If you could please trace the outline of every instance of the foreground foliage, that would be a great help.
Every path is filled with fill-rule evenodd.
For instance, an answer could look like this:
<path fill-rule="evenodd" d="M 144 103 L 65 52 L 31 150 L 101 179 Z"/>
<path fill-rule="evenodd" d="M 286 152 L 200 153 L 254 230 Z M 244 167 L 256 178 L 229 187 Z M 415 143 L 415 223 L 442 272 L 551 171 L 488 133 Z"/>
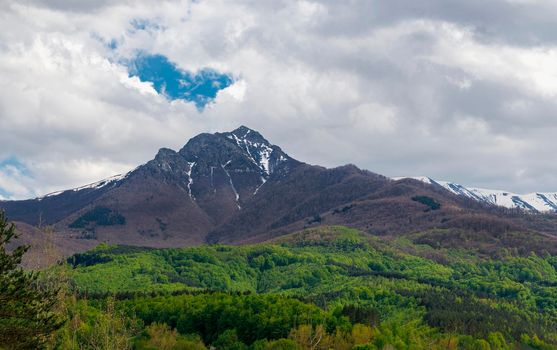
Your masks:
<path fill-rule="evenodd" d="M 52 333 L 62 326 L 63 318 L 55 312 L 58 302 L 58 288 L 46 288 L 41 284 L 37 273 L 25 271 L 19 268 L 23 255 L 28 250 L 28 246 L 20 246 L 8 253 L 7 244 L 16 237 L 15 226 L 7 222 L 4 213 L 0 210 L 0 349 L 36 349 L 43 348 L 51 339 Z"/>

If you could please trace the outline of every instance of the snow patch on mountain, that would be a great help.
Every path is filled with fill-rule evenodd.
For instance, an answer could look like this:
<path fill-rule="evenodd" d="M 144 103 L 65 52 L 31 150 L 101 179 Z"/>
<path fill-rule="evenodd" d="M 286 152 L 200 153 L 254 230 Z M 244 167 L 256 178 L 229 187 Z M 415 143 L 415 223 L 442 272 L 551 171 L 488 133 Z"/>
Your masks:
<path fill-rule="evenodd" d="M 534 212 L 552 212 L 557 211 L 557 193 L 546 192 L 546 193 L 539 192 L 524 194 L 518 194 L 507 191 L 480 188 L 468 187 L 453 182 L 436 180 L 423 176 L 416 177 L 404 177 L 394 178 L 394 180 L 399 180 L 405 178 L 410 178 L 421 181 L 428 184 L 440 186 L 457 195 L 464 196 L 482 202 L 509 208 L 518 208 Z"/>
<path fill-rule="evenodd" d="M 195 200 L 194 195 L 193 197 L 191 187 L 193 183 L 192 173 L 194 165 L 195 167 L 196 162 L 188 162 L 189 168 L 189 169 L 186 174 L 187 174 L 188 178 L 188 182 L 187 186 L 189 195 L 191 199 Z"/>
<path fill-rule="evenodd" d="M 230 185 L 235 195 L 236 203 L 239 210 L 241 209 L 239 202 L 240 197 L 233 183 L 232 178 L 229 173 L 226 169 L 225 167 L 230 164 L 231 160 L 226 163 L 227 164 L 221 165 L 221 167 L 227 176 L 228 176 Z"/>
<path fill-rule="evenodd" d="M 52 192 L 40 197 L 35 198 L 40 201 L 48 197 L 56 196 L 68 191 L 72 191 L 75 192 L 87 189 L 92 189 L 96 190 L 110 186 L 115 187 L 118 182 L 126 178 L 131 172 L 127 172 L 129 173 L 115 175 L 105 179 L 92 183 L 82 186 L 67 190 Z"/>

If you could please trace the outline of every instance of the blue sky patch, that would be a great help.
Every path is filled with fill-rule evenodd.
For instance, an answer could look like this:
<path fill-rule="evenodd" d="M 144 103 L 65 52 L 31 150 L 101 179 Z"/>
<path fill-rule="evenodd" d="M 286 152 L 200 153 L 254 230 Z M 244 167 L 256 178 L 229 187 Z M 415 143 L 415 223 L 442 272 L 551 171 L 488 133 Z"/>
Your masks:
<path fill-rule="evenodd" d="M 14 168 L 24 176 L 31 176 L 30 172 L 27 168 L 16 156 L 11 156 L 0 161 L 0 172 L 5 173 L 9 176 L 13 175 L 13 171 L 11 171 L 7 168 Z M 10 198 L 11 194 L 8 189 L 0 187 L 0 196 L 6 198 Z"/>
<path fill-rule="evenodd" d="M 112 39 L 106 43 L 106 45 L 109 49 L 113 50 L 117 49 L 117 48 L 119 45 L 116 39 Z"/>
<path fill-rule="evenodd" d="M 185 71 L 179 68 L 172 62 L 162 55 L 155 55 L 139 54 L 129 65 L 129 72 L 131 76 L 138 76 L 141 81 L 148 82 L 152 82 L 156 91 L 164 95 L 171 100 L 182 99 L 190 102 L 194 102 L 198 109 L 202 110 L 207 104 L 214 100 L 219 90 L 223 89 L 229 86 L 234 82 L 232 77 L 228 74 L 223 74 L 211 69 L 203 69 L 195 73 Z"/>
<path fill-rule="evenodd" d="M 6 199 L 10 198 L 10 193 L 9 193 L 2 188 L 0 186 L 0 199 L 2 198 Z"/>
<path fill-rule="evenodd" d="M 0 161 L 0 169 L 3 169 L 8 167 L 9 166 L 15 168 L 23 174 L 25 175 L 29 175 L 29 172 L 25 165 L 15 156 L 10 156 L 10 157 L 4 159 L 4 160 Z"/>

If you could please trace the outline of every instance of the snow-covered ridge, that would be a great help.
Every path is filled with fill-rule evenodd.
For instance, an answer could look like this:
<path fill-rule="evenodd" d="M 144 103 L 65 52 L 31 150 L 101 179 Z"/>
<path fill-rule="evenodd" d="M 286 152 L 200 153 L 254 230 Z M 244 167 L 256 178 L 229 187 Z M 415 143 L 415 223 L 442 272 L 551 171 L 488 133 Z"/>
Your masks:
<path fill-rule="evenodd" d="M 468 197 L 478 201 L 509 208 L 519 208 L 530 211 L 537 212 L 553 212 L 557 211 L 557 193 L 545 192 L 539 192 L 524 194 L 518 194 L 502 190 L 496 190 L 479 188 L 467 187 L 456 183 L 445 181 L 434 180 L 428 177 L 421 176 L 419 177 L 404 177 L 394 178 L 394 180 L 399 180 L 405 178 L 410 178 L 434 185 L 440 186 L 457 195 Z"/>
<path fill-rule="evenodd" d="M 125 179 L 131 172 L 127 172 L 129 173 L 115 175 L 105 179 L 92 183 L 82 186 L 71 189 L 52 192 L 40 197 L 35 198 L 40 201 L 45 198 L 59 195 L 65 192 L 70 191 L 76 192 L 81 190 L 90 189 L 100 189 L 108 186 L 112 186 L 116 185 L 118 181 Z"/>
<path fill-rule="evenodd" d="M 249 135 L 253 130 L 243 127 L 245 128 L 240 128 L 226 135 L 227 138 L 234 141 L 239 148 L 246 152 L 246 154 L 250 160 L 260 168 L 263 173 L 265 180 L 272 173 L 275 166 L 279 163 L 287 159 L 282 154 L 275 158 L 273 163 L 272 157 L 274 150 L 268 142 L 260 137 L 255 137 L 253 141 Z M 238 135 L 235 133 L 240 133 L 242 131 L 243 135 Z"/>

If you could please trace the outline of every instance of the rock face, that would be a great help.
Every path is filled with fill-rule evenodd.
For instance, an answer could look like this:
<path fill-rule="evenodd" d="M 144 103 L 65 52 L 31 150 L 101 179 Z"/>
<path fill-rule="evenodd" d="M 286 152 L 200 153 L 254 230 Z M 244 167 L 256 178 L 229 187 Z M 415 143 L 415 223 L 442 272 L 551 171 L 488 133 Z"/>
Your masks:
<path fill-rule="evenodd" d="M 178 151 L 162 148 L 152 160 L 128 173 L 75 189 L 60 192 L 29 200 L 0 202 L 10 219 L 21 223 L 22 232 L 33 226 L 51 225 L 56 235 L 51 241 L 63 242 L 64 254 L 69 254 L 101 242 L 158 247 L 165 247 L 211 243 L 227 243 L 238 244 L 262 241 L 299 229 L 323 224 L 353 226 L 375 235 L 400 235 L 436 229 L 472 232 L 489 237 L 505 231 L 537 231 L 545 235 L 556 233 L 554 219 L 534 220 L 519 213 L 508 213 L 466 197 L 455 195 L 441 186 L 411 179 L 394 180 L 348 165 L 330 169 L 309 165 L 291 158 L 277 146 L 271 144 L 257 131 L 242 126 L 231 132 L 197 135 Z M 40 233 L 33 229 L 33 242 L 40 242 Z"/>

